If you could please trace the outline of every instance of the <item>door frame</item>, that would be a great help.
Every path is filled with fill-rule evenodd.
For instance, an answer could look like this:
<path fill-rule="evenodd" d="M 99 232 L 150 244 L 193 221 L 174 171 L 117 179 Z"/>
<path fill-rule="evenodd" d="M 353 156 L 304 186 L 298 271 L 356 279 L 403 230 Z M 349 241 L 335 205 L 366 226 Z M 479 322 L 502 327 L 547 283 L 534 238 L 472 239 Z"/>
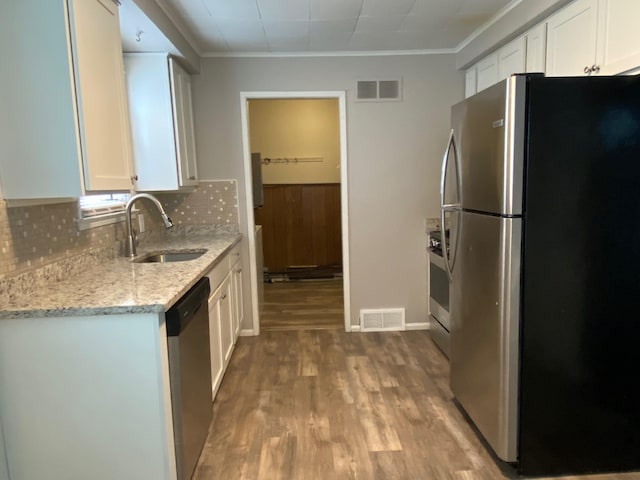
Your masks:
<path fill-rule="evenodd" d="M 334 98 L 338 100 L 339 110 L 340 158 L 340 178 L 342 253 L 343 282 L 344 320 L 345 331 L 351 332 L 349 248 L 347 146 L 346 107 L 346 91 L 250 91 L 240 92 L 244 170 L 244 183 L 249 253 L 249 262 L 251 293 L 251 302 L 253 322 L 253 335 L 259 335 L 260 329 L 256 257 L 255 222 L 253 207 L 252 169 L 249 133 L 249 123 L 248 101 L 252 99 L 325 99 Z"/>

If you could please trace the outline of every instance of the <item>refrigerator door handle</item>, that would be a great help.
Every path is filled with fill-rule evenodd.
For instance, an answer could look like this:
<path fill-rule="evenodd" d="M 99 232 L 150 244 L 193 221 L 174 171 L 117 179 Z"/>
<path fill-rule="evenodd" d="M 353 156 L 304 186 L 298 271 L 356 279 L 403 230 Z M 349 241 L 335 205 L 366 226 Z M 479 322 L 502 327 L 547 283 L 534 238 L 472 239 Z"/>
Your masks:
<path fill-rule="evenodd" d="M 445 211 L 456 211 L 460 209 L 460 204 L 445 204 L 445 191 L 447 172 L 449 162 L 450 152 L 453 151 L 456 163 L 456 174 L 458 193 L 460 192 L 460 179 L 457 173 L 458 161 L 457 149 L 455 139 L 455 132 L 453 128 L 450 133 L 446 149 L 443 157 L 440 184 L 440 217 L 443 242 L 443 253 L 445 268 L 450 282 L 452 279 L 453 262 L 450 262 L 446 239 L 445 216 Z"/>

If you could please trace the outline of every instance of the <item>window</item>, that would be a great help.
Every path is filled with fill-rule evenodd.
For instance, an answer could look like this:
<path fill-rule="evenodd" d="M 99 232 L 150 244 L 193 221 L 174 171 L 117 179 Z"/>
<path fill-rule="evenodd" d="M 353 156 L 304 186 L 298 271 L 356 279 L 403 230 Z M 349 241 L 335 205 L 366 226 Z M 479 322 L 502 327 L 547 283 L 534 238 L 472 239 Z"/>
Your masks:
<path fill-rule="evenodd" d="M 115 223 L 124 219 L 125 206 L 130 197 L 130 193 L 118 193 L 116 194 L 108 194 L 83 196 L 79 198 L 78 206 L 79 210 L 78 221 L 78 226 L 81 231 L 90 228 Z"/>

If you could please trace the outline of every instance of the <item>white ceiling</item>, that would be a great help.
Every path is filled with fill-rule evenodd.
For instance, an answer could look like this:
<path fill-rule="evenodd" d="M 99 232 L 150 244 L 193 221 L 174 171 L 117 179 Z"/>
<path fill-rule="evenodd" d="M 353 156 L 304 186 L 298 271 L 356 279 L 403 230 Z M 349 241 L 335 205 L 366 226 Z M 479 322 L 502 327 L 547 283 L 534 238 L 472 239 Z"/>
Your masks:
<path fill-rule="evenodd" d="M 457 48 L 465 39 L 499 12 L 509 8 L 521 0 L 156 0 L 166 13 L 187 31 L 182 33 L 194 43 L 193 47 L 201 54 L 290 53 L 389 52 L 410 51 L 452 50 Z M 129 21 L 126 11 L 120 13 L 130 25 L 129 30 L 151 32 L 150 27 L 142 28 Z M 135 40 L 123 31 L 123 42 L 125 46 Z"/>

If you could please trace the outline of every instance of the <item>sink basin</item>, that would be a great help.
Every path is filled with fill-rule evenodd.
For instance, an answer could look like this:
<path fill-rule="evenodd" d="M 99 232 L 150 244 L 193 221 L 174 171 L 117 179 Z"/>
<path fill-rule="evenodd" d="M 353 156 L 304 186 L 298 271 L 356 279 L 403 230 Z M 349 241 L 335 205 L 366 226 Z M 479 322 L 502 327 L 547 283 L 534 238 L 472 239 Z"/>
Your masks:
<path fill-rule="evenodd" d="M 200 250 L 180 251 L 172 251 L 153 253 L 147 254 L 132 261 L 135 263 L 157 263 L 180 262 L 193 260 L 198 258 L 208 251 L 205 248 Z"/>

